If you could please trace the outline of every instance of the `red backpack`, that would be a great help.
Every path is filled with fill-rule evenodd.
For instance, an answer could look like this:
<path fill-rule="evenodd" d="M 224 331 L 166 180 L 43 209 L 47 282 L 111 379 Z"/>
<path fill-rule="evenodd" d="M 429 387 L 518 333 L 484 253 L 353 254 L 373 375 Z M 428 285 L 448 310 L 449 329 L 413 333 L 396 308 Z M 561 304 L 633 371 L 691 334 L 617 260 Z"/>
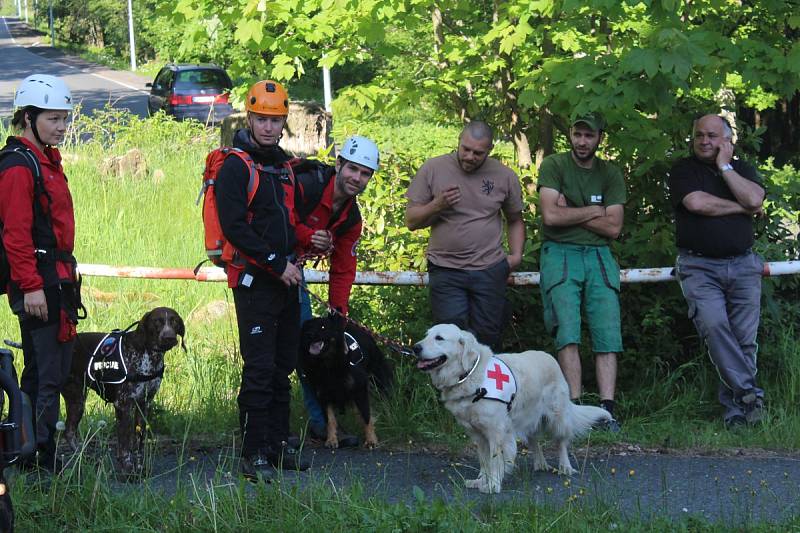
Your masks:
<path fill-rule="evenodd" d="M 204 229 L 206 253 L 210 261 L 217 266 L 224 268 L 233 258 L 234 248 L 227 240 L 223 234 L 219 220 L 215 191 L 217 176 L 226 158 L 232 154 L 240 158 L 248 167 L 250 174 L 247 191 L 247 206 L 251 204 L 259 185 L 259 167 L 248 153 L 238 148 L 223 147 L 214 150 L 209 153 L 206 159 L 202 185 L 196 204 L 203 198 L 202 216 Z"/>

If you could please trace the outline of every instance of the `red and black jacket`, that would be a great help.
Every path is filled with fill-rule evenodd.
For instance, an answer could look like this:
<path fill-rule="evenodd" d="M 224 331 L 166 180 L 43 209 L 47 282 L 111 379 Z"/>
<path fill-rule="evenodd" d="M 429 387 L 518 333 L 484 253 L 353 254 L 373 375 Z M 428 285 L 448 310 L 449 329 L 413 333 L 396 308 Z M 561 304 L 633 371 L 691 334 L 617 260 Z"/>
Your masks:
<path fill-rule="evenodd" d="M 16 154 L 5 157 L 0 165 L 0 223 L 2 227 L 2 241 L 10 265 L 11 283 L 14 289 L 9 295 L 27 293 L 66 282 L 76 281 L 75 261 L 73 256 L 75 229 L 73 201 L 61 163 L 61 156 L 56 148 L 46 147 L 44 153 L 23 137 L 8 137 L 6 147 L 28 148 L 38 160 L 44 189 L 36 193 L 33 173 L 24 156 Z M 34 211 L 34 201 L 38 202 L 42 216 L 37 217 Z"/>
<path fill-rule="evenodd" d="M 297 249 L 298 255 L 312 252 L 311 237 L 316 230 L 328 230 L 333 238 L 333 249 L 330 261 L 329 304 L 346 314 L 348 310 L 348 303 L 357 268 L 357 260 L 356 247 L 362 231 L 362 218 L 356 199 L 351 197 L 337 213 L 333 212 L 332 202 L 336 177 L 334 167 L 311 161 L 305 161 L 294 168 L 298 191 L 295 195 Z"/>
<path fill-rule="evenodd" d="M 241 273 L 246 271 L 256 277 L 275 280 L 283 273 L 296 245 L 294 225 L 294 177 L 289 162 L 291 158 L 278 146 L 260 147 L 251 142 L 249 130 L 239 130 L 234 137 L 233 146 L 247 152 L 259 167 L 259 184 L 252 201 L 248 207 L 247 189 L 251 172 L 241 158 L 228 156 L 219 171 L 215 189 L 219 220 L 223 234 L 245 261 L 230 263 L 227 267 L 229 287 L 238 286 Z"/>

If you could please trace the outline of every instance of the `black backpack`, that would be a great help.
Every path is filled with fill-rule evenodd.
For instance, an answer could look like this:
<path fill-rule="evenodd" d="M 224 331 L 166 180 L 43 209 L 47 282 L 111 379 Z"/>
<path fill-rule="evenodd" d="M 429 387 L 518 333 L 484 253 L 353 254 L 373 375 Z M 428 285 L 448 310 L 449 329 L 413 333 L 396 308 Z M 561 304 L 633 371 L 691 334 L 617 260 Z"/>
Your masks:
<path fill-rule="evenodd" d="M 50 228 L 52 234 L 52 224 L 43 211 L 40 204 L 37 200 L 41 194 L 46 194 L 38 160 L 34 153 L 28 148 L 21 144 L 7 145 L 0 152 L 0 172 L 14 166 L 18 166 L 18 161 L 31 170 L 34 183 L 34 225 L 41 228 L 43 223 Z M 0 295 L 5 294 L 11 280 L 10 273 L 10 265 L 1 237 L 0 240 Z M 3 227 L 2 221 L 0 221 L 0 235 L 2 235 Z M 16 161 L 9 161 L 11 157 Z"/>
<path fill-rule="evenodd" d="M 298 191 L 295 195 L 295 210 L 300 221 L 304 222 L 320 202 L 325 189 L 335 174 L 335 168 L 315 160 L 302 159 L 292 166 Z M 348 213 L 347 218 L 336 230 L 336 235 L 342 235 L 353 226 L 362 220 L 358 204 L 354 202 L 352 207 Z M 338 213 L 334 213 L 334 217 L 331 221 L 332 224 L 338 217 Z"/>

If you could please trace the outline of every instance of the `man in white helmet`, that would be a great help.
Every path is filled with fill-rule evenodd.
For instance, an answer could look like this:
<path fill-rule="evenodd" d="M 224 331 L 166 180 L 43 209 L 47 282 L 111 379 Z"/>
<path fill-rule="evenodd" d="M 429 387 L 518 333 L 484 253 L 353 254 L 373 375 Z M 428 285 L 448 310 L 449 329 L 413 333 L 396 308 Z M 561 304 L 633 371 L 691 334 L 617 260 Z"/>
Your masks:
<path fill-rule="evenodd" d="M 300 191 L 295 196 L 297 223 L 295 228 L 298 245 L 297 252 L 299 256 L 312 253 L 330 254 L 329 305 L 347 315 L 349 298 L 357 267 L 356 247 L 362 231 L 362 217 L 355 197 L 364 191 L 374 173 L 379 167 L 379 151 L 377 145 L 366 137 L 355 135 L 347 139 L 339 153 L 334 167 L 308 161 L 309 168 L 303 168 L 303 163 L 293 169 Z M 322 440 L 326 438 L 326 418 L 313 392 L 301 375 L 304 402 L 310 418 L 308 432 L 312 438 Z M 312 317 L 309 295 L 303 290 L 301 305 L 301 324 Z M 350 435 L 340 435 L 338 441 L 340 447 L 358 446 L 358 438 Z"/>
<path fill-rule="evenodd" d="M 9 304 L 19 320 L 25 366 L 21 378 L 21 389 L 28 394 L 34 407 L 37 451 L 34 464 L 51 471 L 60 469 L 55 460 L 55 427 L 59 414 L 60 391 L 70 368 L 75 329 L 81 304 L 73 253 L 75 231 L 73 205 L 57 145 L 63 141 L 72 104 L 70 91 L 64 82 L 54 76 L 34 74 L 22 81 L 15 94 L 12 125 L 20 135 L 9 137 L 0 154 L 0 232 L 2 236 L 1 261 L 9 277 L 3 276 L 0 292 L 7 292 Z"/>

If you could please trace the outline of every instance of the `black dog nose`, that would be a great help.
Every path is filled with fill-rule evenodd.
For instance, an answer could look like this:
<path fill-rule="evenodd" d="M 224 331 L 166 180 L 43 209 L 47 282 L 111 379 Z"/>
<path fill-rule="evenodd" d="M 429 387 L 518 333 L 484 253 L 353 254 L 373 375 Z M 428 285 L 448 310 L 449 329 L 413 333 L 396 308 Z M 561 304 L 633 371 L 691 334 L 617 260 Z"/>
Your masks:
<path fill-rule="evenodd" d="M 413 351 L 416 356 L 418 356 L 420 355 L 422 351 L 422 347 L 420 343 L 416 343 L 413 347 Z"/>

